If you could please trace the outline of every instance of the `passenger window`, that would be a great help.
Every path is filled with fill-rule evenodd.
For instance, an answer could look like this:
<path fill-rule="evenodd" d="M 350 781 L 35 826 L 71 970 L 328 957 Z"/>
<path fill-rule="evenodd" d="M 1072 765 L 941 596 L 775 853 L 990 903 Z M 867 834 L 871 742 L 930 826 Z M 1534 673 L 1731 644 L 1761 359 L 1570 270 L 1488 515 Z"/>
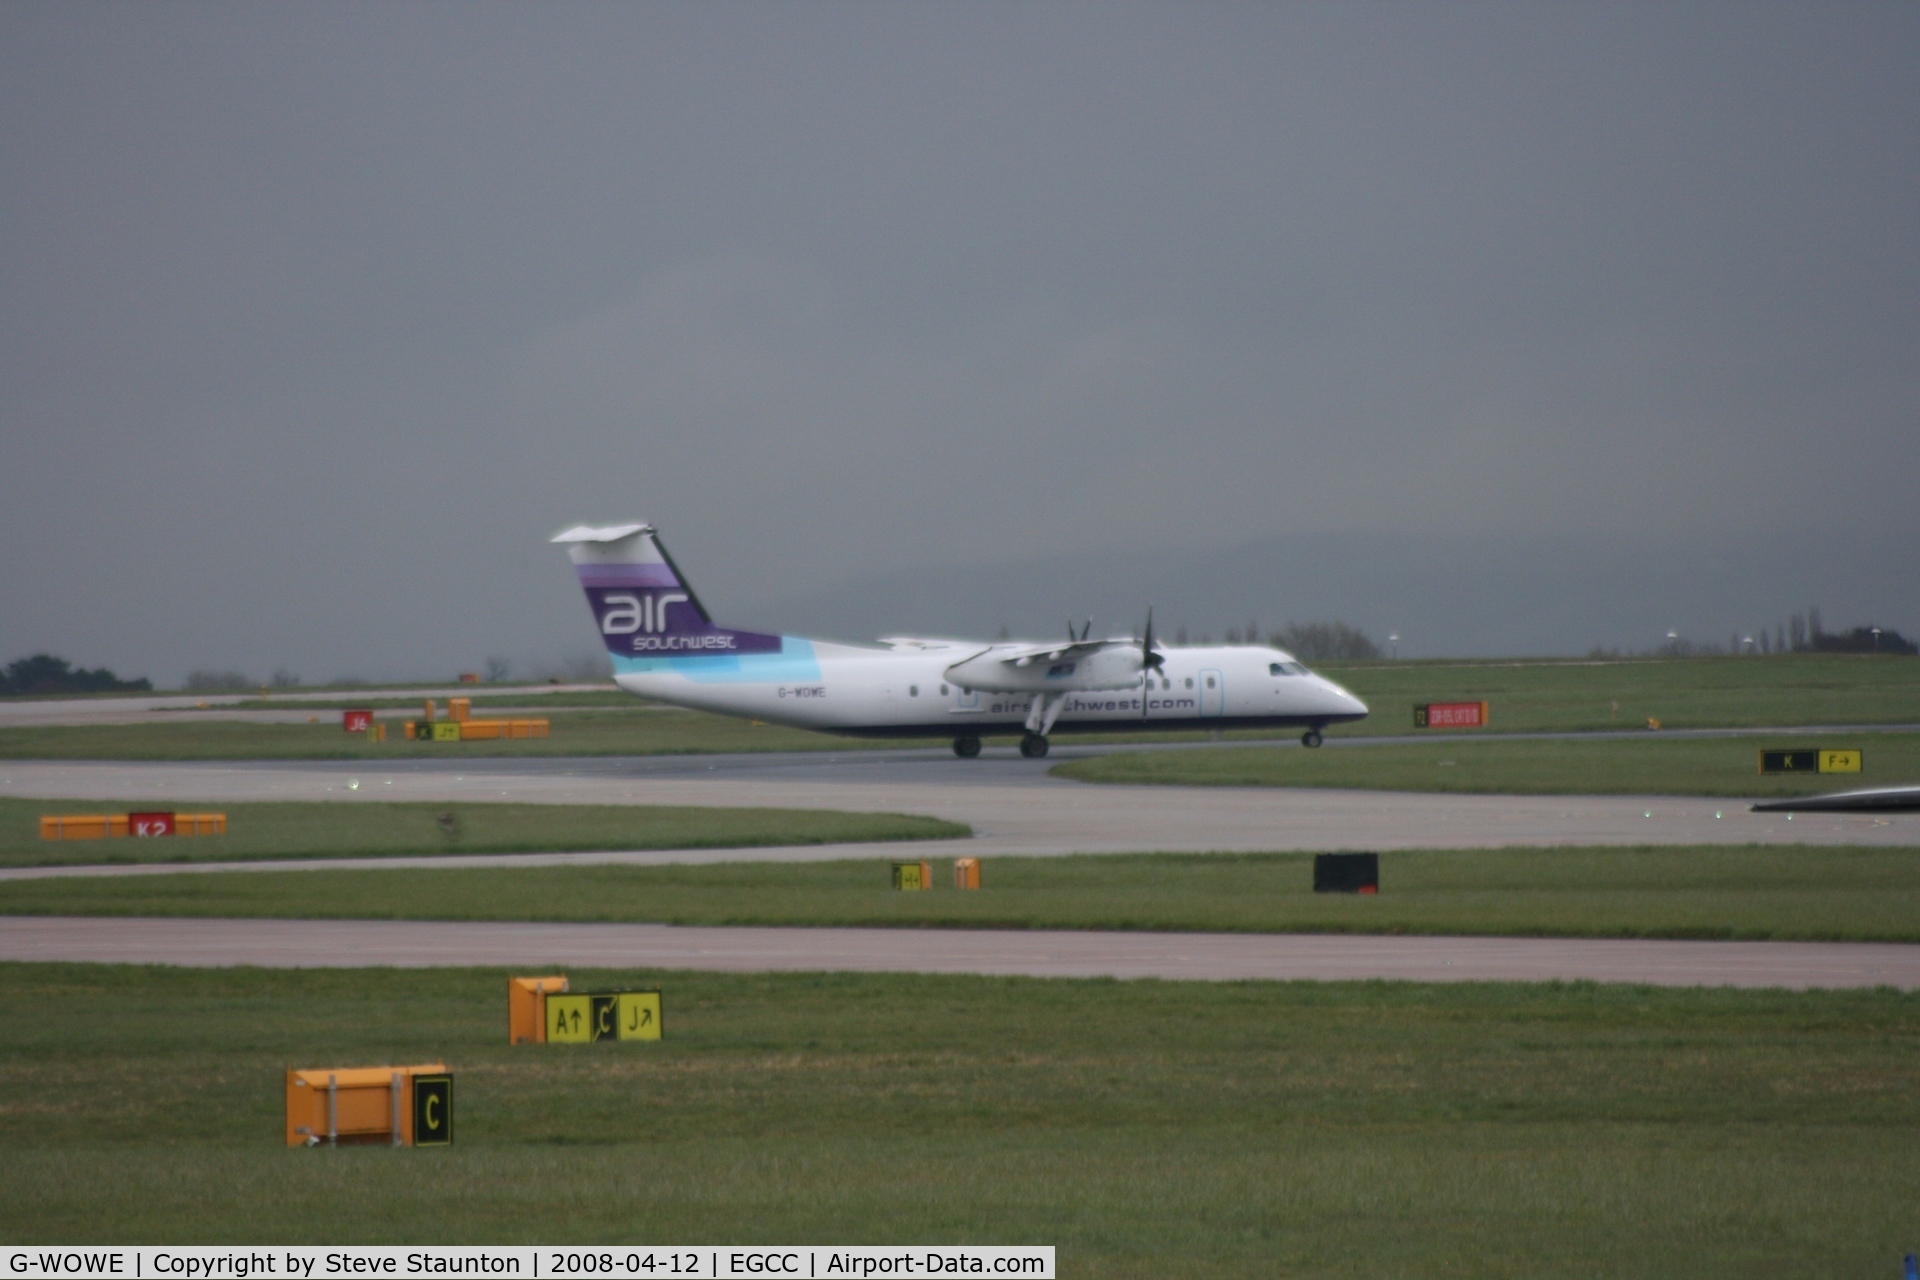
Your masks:
<path fill-rule="evenodd" d="M 917 684 L 909 686 L 909 694 L 913 697 L 917 697 L 919 692 Z"/>
<path fill-rule="evenodd" d="M 1215 688 L 1215 677 L 1209 676 L 1206 681 L 1206 686 L 1209 688 Z"/>
<path fill-rule="evenodd" d="M 944 683 L 940 685 L 940 694 L 944 697 L 949 695 L 949 687 Z"/>
<path fill-rule="evenodd" d="M 1193 679 L 1189 677 L 1184 680 L 1185 687 L 1189 689 L 1193 688 Z"/>

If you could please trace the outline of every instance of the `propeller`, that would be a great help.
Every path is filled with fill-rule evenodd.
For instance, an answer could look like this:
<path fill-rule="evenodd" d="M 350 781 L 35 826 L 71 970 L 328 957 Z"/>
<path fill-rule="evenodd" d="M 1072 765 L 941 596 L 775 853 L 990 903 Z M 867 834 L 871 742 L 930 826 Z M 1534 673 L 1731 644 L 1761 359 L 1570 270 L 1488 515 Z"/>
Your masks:
<path fill-rule="evenodd" d="M 1144 635 L 1141 646 L 1143 679 L 1142 716 L 1143 720 L 1147 718 L 1150 691 L 1153 674 L 1164 666 L 1164 657 L 1154 646 L 1152 618 L 1152 608 L 1150 605 L 1147 616 Z"/>

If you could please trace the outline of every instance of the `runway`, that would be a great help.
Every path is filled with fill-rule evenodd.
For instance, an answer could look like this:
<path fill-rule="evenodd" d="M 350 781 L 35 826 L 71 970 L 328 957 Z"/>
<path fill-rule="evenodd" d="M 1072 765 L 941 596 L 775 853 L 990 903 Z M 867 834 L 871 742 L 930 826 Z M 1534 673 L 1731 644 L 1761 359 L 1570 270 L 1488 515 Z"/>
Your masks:
<path fill-rule="evenodd" d="M 891 750 L 698 757 L 510 758 L 459 761 L 210 763 L 10 762 L 0 765 L 0 794 L 173 805 L 268 800 L 491 802 L 763 806 L 923 813 L 969 824 L 971 840 L 762 848 L 5 869 L 0 879 L 227 871 L 886 858 L 898 851 L 931 858 L 1167 851 L 1317 850 L 1718 843 L 1920 844 L 1920 815 L 1751 814 L 1743 802 L 1680 797 L 1523 797 L 1277 789 L 1102 786 L 1062 780 L 1008 752 L 964 763 L 941 751 Z M 1583 980 L 1677 985 L 1920 988 L 1920 947 L 1898 945 L 1484 938 L 819 929 L 707 929 L 636 925 L 336 921 L 57 919 L 0 919 L 0 959 L 229 965 L 550 965 L 749 970 L 850 970 L 1191 979 Z"/>
<path fill-rule="evenodd" d="M 845 971 L 1209 980 L 1585 981 L 1658 985 L 1842 989 L 1881 986 L 1920 990 L 1920 945 L 1321 935 L 1269 935 L 861 929 L 711 928 L 652 925 L 260 920 L 27 918 L 0 921 L 0 960 L 290 967 L 477 966 L 542 970 L 573 967 L 746 971 Z"/>
<path fill-rule="evenodd" d="M 859 751 L 692 757 L 520 758 L 382 763 L 377 769 L 353 762 L 7 762 L 0 765 L 0 794 L 86 801 L 138 801 L 162 806 L 264 800 L 488 802 L 755 806 L 926 814 L 969 825 L 975 837 L 960 842 L 917 842 L 908 848 L 924 856 L 1028 856 L 1145 851 L 1272 851 L 1662 844 L 1920 844 L 1920 815 L 1754 814 L 1743 801 L 1681 797 L 1472 795 L 1331 790 L 1093 785 L 1064 780 L 1009 752 L 965 763 L 935 751 Z M 885 855 L 884 845 L 781 847 L 727 851 L 726 860 L 824 860 Z M 532 855 L 540 861 L 717 861 L 713 851 L 609 851 L 596 854 Z M 270 862 L 261 869 L 297 870 L 327 863 Z M 151 868 L 117 867 L 97 874 L 151 874 Z M 34 868 L 0 876 L 54 874 Z"/>

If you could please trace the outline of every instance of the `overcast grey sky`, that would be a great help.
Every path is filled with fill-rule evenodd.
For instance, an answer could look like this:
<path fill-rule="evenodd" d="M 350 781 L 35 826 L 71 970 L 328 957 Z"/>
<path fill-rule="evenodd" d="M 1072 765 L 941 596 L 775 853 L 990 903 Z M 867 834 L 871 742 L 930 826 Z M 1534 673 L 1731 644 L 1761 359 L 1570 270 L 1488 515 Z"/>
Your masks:
<path fill-rule="evenodd" d="M 42 648 L 171 683 L 195 666 L 402 677 L 593 651 L 591 623 L 548 533 L 579 520 L 653 519 L 716 612 L 778 626 L 777 604 L 903 571 L 1168 547 L 1194 551 L 1343 530 L 1441 545 L 1744 543 L 1920 528 L 1920 5 L 1231 4 L 165 5 L 10 3 L 0 16 L 0 661 Z M 1912 562 L 1852 566 L 1882 624 L 1920 626 Z M 1213 627 L 1295 611 L 1270 573 L 1265 604 L 1223 599 Z M 1759 576 L 1751 583 L 1754 626 L 1811 602 Z"/>

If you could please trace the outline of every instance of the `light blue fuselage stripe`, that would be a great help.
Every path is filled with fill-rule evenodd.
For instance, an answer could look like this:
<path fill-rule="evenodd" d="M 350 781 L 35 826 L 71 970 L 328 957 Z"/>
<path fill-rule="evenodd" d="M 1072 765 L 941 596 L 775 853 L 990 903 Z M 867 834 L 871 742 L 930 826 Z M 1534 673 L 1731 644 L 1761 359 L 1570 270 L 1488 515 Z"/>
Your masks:
<path fill-rule="evenodd" d="M 782 635 L 782 649 L 780 653 L 702 654 L 640 657 L 611 653 L 615 675 L 677 675 L 696 683 L 783 683 L 818 682 L 822 677 L 812 643 L 803 638 Z"/>

